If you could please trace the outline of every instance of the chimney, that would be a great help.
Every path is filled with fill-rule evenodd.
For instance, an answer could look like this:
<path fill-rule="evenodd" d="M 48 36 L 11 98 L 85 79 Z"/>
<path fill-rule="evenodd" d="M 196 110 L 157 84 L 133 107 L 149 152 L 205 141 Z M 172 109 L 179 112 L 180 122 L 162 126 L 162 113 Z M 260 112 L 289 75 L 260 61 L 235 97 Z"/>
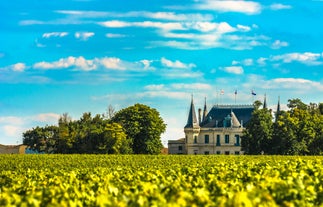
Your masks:
<path fill-rule="evenodd" d="M 200 124 L 201 122 L 201 115 L 202 109 L 200 107 L 198 110 L 198 118 Z"/>

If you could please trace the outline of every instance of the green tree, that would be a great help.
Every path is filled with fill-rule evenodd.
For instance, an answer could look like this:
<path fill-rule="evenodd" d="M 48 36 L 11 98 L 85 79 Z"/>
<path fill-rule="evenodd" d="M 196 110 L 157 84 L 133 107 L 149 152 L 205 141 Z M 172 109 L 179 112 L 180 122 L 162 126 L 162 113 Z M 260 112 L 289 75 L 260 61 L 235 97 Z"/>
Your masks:
<path fill-rule="evenodd" d="M 323 103 L 319 103 L 318 109 L 320 114 L 323 115 Z"/>
<path fill-rule="evenodd" d="M 55 147 L 58 133 L 58 127 L 56 126 L 50 126 L 40 127 L 38 126 L 34 128 L 23 133 L 23 144 L 29 146 L 30 149 L 40 152 L 48 153 L 52 153 L 55 151 Z"/>
<path fill-rule="evenodd" d="M 289 99 L 288 101 L 289 103 L 287 104 L 288 108 L 290 108 L 292 111 L 295 107 L 296 108 L 304 110 L 307 110 L 308 106 L 304 103 L 298 98 L 296 99 Z"/>
<path fill-rule="evenodd" d="M 289 100 L 289 104 L 290 110 L 281 114 L 276 121 L 274 125 L 273 142 L 276 154 L 300 155 L 319 154 L 322 152 L 321 148 L 323 141 L 321 137 L 323 130 L 322 116 L 316 112 L 317 110 L 316 104 L 311 103 L 309 106 L 305 105 L 298 99 Z"/>
<path fill-rule="evenodd" d="M 243 135 L 241 139 L 242 141 L 241 146 L 242 144 L 242 150 L 247 154 L 263 154 L 261 153 L 272 154 L 272 135 L 273 129 L 272 124 L 273 126 L 271 111 L 267 109 L 259 109 L 259 106 L 261 106 L 261 103 L 255 101 L 255 109 L 252 114 L 252 116 L 245 129 Z"/>
<path fill-rule="evenodd" d="M 166 125 L 156 109 L 154 109 L 142 104 L 137 104 L 121 110 L 113 116 L 112 121 L 121 124 L 127 134 L 127 138 L 131 140 L 132 145 L 132 149 L 135 154 L 160 154 L 161 150 L 163 146 L 161 142 L 161 134 L 165 132 L 166 128 Z"/>

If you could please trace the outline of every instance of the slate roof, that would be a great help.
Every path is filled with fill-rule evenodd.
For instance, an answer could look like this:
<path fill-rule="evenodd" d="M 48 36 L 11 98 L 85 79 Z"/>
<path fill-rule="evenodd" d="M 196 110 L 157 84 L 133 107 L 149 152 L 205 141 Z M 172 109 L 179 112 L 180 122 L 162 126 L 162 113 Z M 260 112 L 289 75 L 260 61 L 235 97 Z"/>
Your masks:
<path fill-rule="evenodd" d="M 201 123 L 200 122 L 200 127 L 207 128 L 220 127 L 224 127 L 224 123 L 223 123 L 226 117 L 231 116 L 229 117 L 233 117 L 233 126 L 236 127 L 237 121 L 244 126 L 241 127 L 247 126 L 246 125 L 250 119 L 254 108 L 252 105 L 214 105 L 207 115 L 205 120 Z M 233 112 L 233 114 L 230 113 Z"/>
<path fill-rule="evenodd" d="M 189 113 L 187 123 L 184 128 L 192 128 L 196 126 L 198 126 L 198 122 L 196 116 L 195 108 L 194 106 L 193 99 L 192 97 Z"/>

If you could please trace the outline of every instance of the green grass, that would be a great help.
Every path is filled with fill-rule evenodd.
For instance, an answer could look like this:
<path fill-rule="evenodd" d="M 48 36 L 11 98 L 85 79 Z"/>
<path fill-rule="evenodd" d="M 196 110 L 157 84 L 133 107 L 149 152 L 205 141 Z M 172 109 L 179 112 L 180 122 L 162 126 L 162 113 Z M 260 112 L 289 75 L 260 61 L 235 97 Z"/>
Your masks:
<path fill-rule="evenodd" d="M 323 206 L 323 157 L 256 156 L 156 156 L 134 155 L 0 155 L 0 206 L 319 206 Z"/>

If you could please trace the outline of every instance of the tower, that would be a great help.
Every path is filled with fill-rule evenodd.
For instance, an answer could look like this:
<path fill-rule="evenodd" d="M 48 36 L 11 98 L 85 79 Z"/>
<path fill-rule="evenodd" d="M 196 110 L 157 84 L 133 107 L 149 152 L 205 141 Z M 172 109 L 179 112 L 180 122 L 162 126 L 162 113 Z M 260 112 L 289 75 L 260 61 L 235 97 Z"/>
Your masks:
<path fill-rule="evenodd" d="M 264 98 L 263 109 L 267 109 L 266 95 L 265 93 Z"/>
<path fill-rule="evenodd" d="M 205 101 L 204 105 L 203 114 L 202 121 L 204 122 L 208 112 L 207 111 L 206 101 L 206 97 L 205 96 Z"/>
<path fill-rule="evenodd" d="M 200 131 L 200 127 L 196 116 L 195 108 L 193 100 L 193 95 L 192 97 L 189 112 L 188 116 L 187 123 L 184 128 L 185 136 L 185 142 L 188 144 L 193 144 L 197 142 L 198 135 Z"/>
<path fill-rule="evenodd" d="M 278 98 L 277 111 L 276 109 L 275 121 L 279 120 L 278 119 L 279 114 L 280 116 L 280 95 Z"/>

